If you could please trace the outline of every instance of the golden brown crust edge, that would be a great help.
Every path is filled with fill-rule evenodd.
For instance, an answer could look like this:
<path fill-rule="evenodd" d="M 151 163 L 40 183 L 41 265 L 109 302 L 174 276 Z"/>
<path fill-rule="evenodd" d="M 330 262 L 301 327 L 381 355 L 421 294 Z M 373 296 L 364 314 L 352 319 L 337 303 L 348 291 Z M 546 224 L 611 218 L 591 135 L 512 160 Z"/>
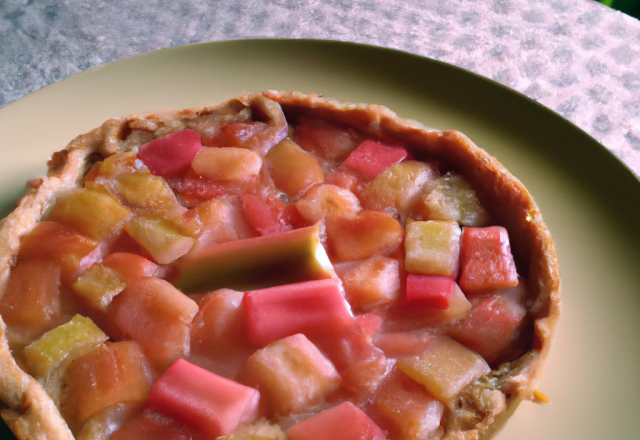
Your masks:
<path fill-rule="evenodd" d="M 489 438 L 501 427 L 523 399 L 532 400 L 534 390 L 542 377 L 551 341 L 560 313 L 560 285 L 557 260 L 550 234 L 535 203 L 523 185 L 492 157 L 476 146 L 464 135 L 455 131 L 441 131 L 429 129 L 414 121 L 399 118 L 391 110 L 379 105 L 348 104 L 311 94 L 265 91 L 263 95 L 279 103 L 286 112 L 312 113 L 317 116 L 347 124 L 376 137 L 394 139 L 405 144 L 416 157 L 427 156 L 450 164 L 469 179 L 476 188 L 482 201 L 498 222 L 508 229 L 512 237 L 517 237 L 513 245 L 518 263 L 529 268 L 528 277 L 539 298 L 533 309 L 536 350 L 531 358 L 511 380 L 516 393 L 508 399 L 507 408 L 495 418 L 491 417 L 478 430 L 450 435 L 450 439 Z M 180 119 L 186 119 L 213 112 L 226 106 L 246 105 L 260 96 L 248 94 L 214 106 L 134 115 L 120 119 L 111 119 L 98 128 L 73 140 L 66 148 L 52 157 L 47 177 L 38 180 L 19 202 L 15 211 L 0 223 L 0 291 L 4 290 L 13 258 L 17 254 L 20 237 L 29 231 L 49 205 L 61 191 L 77 186 L 88 169 L 92 155 L 108 156 L 122 150 L 122 134 L 132 123 L 158 127 Z M 74 439 L 52 401 L 37 381 L 22 371 L 13 359 L 7 342 L 5 326 L 0 317 L 0 398 L 9 409 L 2 411 L 2 416 L 19 439 Z"/>

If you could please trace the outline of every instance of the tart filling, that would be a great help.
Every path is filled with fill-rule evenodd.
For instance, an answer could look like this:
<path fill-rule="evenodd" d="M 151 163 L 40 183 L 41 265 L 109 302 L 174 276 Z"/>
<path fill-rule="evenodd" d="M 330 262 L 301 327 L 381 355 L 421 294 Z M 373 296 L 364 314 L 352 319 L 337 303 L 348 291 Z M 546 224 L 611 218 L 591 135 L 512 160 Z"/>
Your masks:
<path fill-rule="evenodd" d="M 552 241 L 534 201 L 519 181 L 460 132 L 429 130 L 380 106 L 345 104 L 315 95 L 271 91 L 244 95 L 216 106 L 111 119 L 51 157 L 48 176 L 36 181 L 0 229 L 2 275 L 0 364 L 2 416 L 18 438 L 113 439 L 190 438 L 269 439 L 459 439 L 490 438 L 524 398 L 534 401 L 560 308 L 560 282 Z"/>

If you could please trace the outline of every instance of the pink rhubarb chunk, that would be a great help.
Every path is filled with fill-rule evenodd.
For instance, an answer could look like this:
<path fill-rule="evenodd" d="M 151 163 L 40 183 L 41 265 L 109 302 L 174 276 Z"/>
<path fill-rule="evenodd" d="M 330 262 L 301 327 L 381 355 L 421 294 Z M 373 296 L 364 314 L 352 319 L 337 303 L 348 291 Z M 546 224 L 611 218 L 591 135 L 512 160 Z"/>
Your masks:
<path fill-rule="evenodd" d="M 187 170 L 191 164 L 197 152 L 203 148 L 200 134 L 190 129 L 186 129 L 172 133 L 162 138 L 155 139 L 148 143 L 141 146 L 139 151 L 138 156 L 150 170 L 152 174 L 164 177 L 172 177 Z"/>
<path fill-rule="evenodd" d="M 519 282 L 515 264 L 510 248 L 508 233 L 504 227 L 496 226 L 483 228 L 464 228 L 462 233 L 460 255 L 461 272 L 459 282 L 460 287 L 466 294 L 478 292 L 484 292 L 499 288 L 516 286 Z"/>
<path fill-rule="evenodd" d="M 449 309 L 450 301 L 455 293 L 455 280 L 449 277 L 415 274 L 408 274 L 406 288 L 408 301 L 414 301 L 421 306 L 444 310 Z"/>
<path fill-rule="evenodd" d="M 213 438 L 230 434 L 240 423 L 253 421 L 257 418 L 258 406 L 260 395 L 258 391 L 217 375 L 181 359 L 179 359 L 161 376 L 151 389 L 146 406 L 187 425 Z"/>
<path fill-rule="evenodd" d="M 373 179 L 394 164 L 402 161 L 407 157 L 408 153 L 403 147 L 386 145 L 370 140 L 366 140 L 359 145 L 347 158 L 341 165 L 347 168 L 361 174 L 368 178 Z"/>
<path fill-rule="evenodd" d="M 286 431 L 288 440 L 305 440 L 309 439 L 320 440 L 384 440 L 385 436 L 383 431 L 362 411 L 352 403 L 347 401 L 337 406 L 297 423 Z"/>
<path fill-rule="evenodd" d="M 340 328 L 353 321 L 350 311 L 340 289 L 340 282 L 338 278 L 324 279 L 291 284 L 246 292 L 243 299 L 243 303 L 247 319 L 247 328 L 251 342 L 258 346 L 262 347 L 272 342 L 297 333 L 302 333 L 309 337 L 324 333 L 329 329 Z"/>

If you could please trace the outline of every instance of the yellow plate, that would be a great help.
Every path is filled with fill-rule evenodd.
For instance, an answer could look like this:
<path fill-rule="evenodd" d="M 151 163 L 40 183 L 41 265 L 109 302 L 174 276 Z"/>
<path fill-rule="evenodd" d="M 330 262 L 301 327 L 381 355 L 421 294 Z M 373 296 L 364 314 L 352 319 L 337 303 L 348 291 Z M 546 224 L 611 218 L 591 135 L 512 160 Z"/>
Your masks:
<path fill-rule="evenodd" d="M 233 97 L 240 92 L 278 89 L 320 93 L 344 101 L 385 104 L 403 117 L 413 118 L 435 128 L 460 130 L 496 157 L 526 185 L 538 203 L 557 244 L 564 295 L 563 314 L 541 391 L 552 400 L 543 406 L 525 402 L 497 438 L 526 440 L 609 439 L 637 439 L 640 427 L 640 183 L 616 158 L 583 132 L 564 119 L 523 96 L 486 79 L 442 63 L 396 51 L 347 43 L 303 40 L 237 40 L 171 48 L 111 63 L 56 83 L 0 109 L 0 204 L 4 214 L 24 187 L 23 182 L 44 173 L 47 157 L 79 134 L 96 127 L 109 117 L 156 109 L 206 105 Z"/>

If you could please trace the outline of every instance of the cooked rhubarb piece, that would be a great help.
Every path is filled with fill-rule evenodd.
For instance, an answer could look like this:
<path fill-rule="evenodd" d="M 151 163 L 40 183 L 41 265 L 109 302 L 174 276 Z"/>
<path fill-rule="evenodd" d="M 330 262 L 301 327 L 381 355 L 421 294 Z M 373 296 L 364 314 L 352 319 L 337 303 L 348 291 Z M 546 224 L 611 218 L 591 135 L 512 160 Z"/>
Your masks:
<path fill-rule="evenodd" d="M 253 194 L 244 194 L 242 198 L 243 209 L 247 219 L 251 226 L 262 235 L 266 235 L 284 232 L 293 229 L 295 225 L 308 224 L 300 215 L 294 205 L 287 205 L 278 199 L 270 198 L 262 199 Z"/>
<path fill-rule="evenodd" d="M 245 312 L 242 303 L 244 293 L 228 289 L 222 289 L 206 294 L 199 303 L 199 310 L 193 320 L 191 327 L 191 338 L 192 356 L 198 356 L 204 360 L 206 368 L 224 377 L 232 378 L 246 360 L 256 349 L 249 341 L 246 325 Z"/>
<path fill-rule="evenodd" d="M 406 286 L 407 292 L 407 301 L 416 301 L 416 304 L 427 307 L 445 310 L 449 307 L 451 299 L 454 295 L 456 283 L 453 278 L 440 276 L 408 274 Z"/>
<path fill-rule="evenodd" d="M 478 199 L 475 191 L 462 176 L 452 173 L 447 173 L 436 180 L 434 188 L 427 194 L 423 195 L 422 200 L 422 204 L 419 209 L 428 220 L 453 220 L 458 222 L 462 226 L 484 227 L 489 225 L 491 219 L 488 213 L 480 203 Z"/>
<path fill-rule="evenodd" d="M 103 192 L 93 191 L 81 188 L 71 190 L 57 199 L 50 212 L 48 219 L 71 227 L 87 237 L 98 242 L 103 240 L 113 232 L 130 213 L 117 199 Z"/>
<path fill-rule="evenodd" d="M 60 289 L 60 281 L 61 269 L 56 263 L 44 260 L 27 260 L 21 262 L 11 270 L 7 286 L 0 300 L 0 313 L 4 322 L 10 326 L 38 328 L 40 333 L 50 329 L 62 319 L 62 313 Z"/>
<path fill-rule="evenodd" d="M 315 223 L 321 220 L 328 214 L 340 214 L 355 213 L 361 210 L 360 202 L 356 196 L 348 190 L 334 185 L 323 184 L 312 188 L 305 194 L 303 198 L 297 201 L 295 205 L 304 219 L 310 223 Z"/>
<path fill-rule="evenodd" d="M 186 234 L 197 239 L 199 244 L 203 246 L 254 237 L 258 235 L 248 220 L 239 198 L 232 196 L 222 196 L 202 203 L 187 212 L 179 219 L 174 219 L 179 225 L 181 230 Z"/>
<path fill-rule="evenodd" d="M 417 356 L 427 347 L 432 338 L 428 332 L 418 330 L 416 331 L 407 331 L 379 332 L 374 335 L 372 339 L 372 343 L 384 352 L 385 356 L 389 358 L 398 358 L 410 356 Z"/>
<path fill-rule="evenodd" d="M 115 327 L 117 334 L 111 335 L 117 339 L 131 339 L 139 343 L 143 351 L 154 365 L 161 370 L 165 369 L 179 357 L 188 352 L 190 339 L 190 325 L 198 309 L 197 304 L 167 282 L 158 278 L 148 277 L 133 282 L 123 291 L 115 297 L 107 309 L 107 314 Z"/>
<path fill-rule="evenodd" d="M 261 400 L 261 412 L 269 417 L 276 415 L 284 416 L 294 413 L 302 413 L 310 411 L 315 406 L 322 402 L 325 398 L 339 389 L 341 381 L 334 367 L 315 346 L 303 334 L 296 334 L 274 342 L 251 355 L 238 374 L 237 380 L 241 383 L 260 390 Z"/>
<path fill-rule="evenodd" d="M 358 175 L 348 169 L 341 168 L 327 173 L 325 177 L 324 183 L 334 185 L 348 190 L 357 195 L 361 192 L 364 184 L 363 179 Z"/>
<path fill-rule="evenodd" d="M 399 369 L 413 380 L 423 385 L 429 393 L 445 404 L 451 404 L 454 398 L 466 387 L 484 375 L 488 374 L 491 370 L 485 361 L 477 353 L 454 341 L 447 338 L 437 338 L 432 340 L 423 352 L 416 357 L 399 359 L 397 363 Z"/>
<path fill-rule="evenodd" d="M 400 292 L 400 264 L 398 260 L 381 256 L 376 256 L 363 261 L 352 263 L 344 263 L 335 267 L 336 271 L 341 278 L 344 286 L 346 299 L 354 310 L 368 310 L 383 304 L 391 302 L 397 298 Z"/>
<path fill-rule="evenodd" d="M 257 192 L 260 188 L 260 181 L 259 176 L 248 178 L 244 180 L 234 181 L 226 181 L 214 180 L 197 175 L 190 169 L 183 178 L 174 178 L 168 179 L 168 183 L 179 197 L 182 205 L 191 208 L 195 207 L 202 203 L 218 197 L 227 196 L 239 196 L 248 192 Z"/>
<path fill-rule="evenodd" d="M 121 428 L 113 433 L 108 440 L 156 440 L 160 439 L 165 440 L 207 440 L 211 438 L 206 435 L 199 432 L 187 425 L 150 409 L 146 409 Z"/>
<path fill-rule="evenodd" d="M 160 138 L 156 139 L 140 147 L 138 156 L 145 164 L 153 174 L 164 177 L 171 177 L 185 171 L 191 164 L 196 153 L 202 149 L 201 136 L 193 130 L 185 129 Z"/>
<path fill-rule="evenodd" d="M 375 347 L 371 342 L 371 338 L 363 326 L 354 320 L 351 325 L 339 327 L 327 327 L 323 334 L 312 339 L 335 366 L 343 381 L 345 388 L 360 398 L 368 398 L 375 392 L 387 373 L 388 363 L 382 351 Z"/>
<path fill-rule="evenodd" d="M 125 228 L 126 232 L 141 246 L 148 251 L 155 261 L 161 264 L 168 264 L 185 254 L 195 245 L 195 239 L 182 235 L 178 230 L 174 224 L 162 217 L 152 215 L 148 216 L 137 217 L 126 223 Z"/>
<path fill-rule="evenodd" d="M 504 287 L 514 286 L 518 284 L 518 276 L 514 260 L 511 253 L 508 232 L 504 227 L 495 226 L 484 228 L 464 228 L 461 241 L 461 251 L 460 255 L 461 271 L 459 283 L 464 292 L 468 294 L 478 292 L 487 291 Z"/>
<path fill-rule="evenodd" d="M 355 316 L 355 320 L 357 325 L 361 327 L 362 330 L 367 337 L 372 337 L 380 328 L 382 324 L 382 319 L 380 316 L 369 313 L 359 315 Z"/>
<path fill-rule="evenodd" d="M 88 318 L 76 315 L 68 322 L 49 331 L 25 348 L 24 352 L 28 365 L 36 378 L 45 378 L 50 371 L 63 362 L 67 363 L 98 347 L 109 338 L 106 334 Z"/>
<path fill-rule="evenodd" d="M 266 162 L 270 175 L 273 180 L 276 187 L 290 197 L 295 198 L 302 194 L 309 188 L 314 185 L 323 183 L 324 179 L 324 173 L 317 160 L 313 154 L 305 151 L 294 142 L 288 139 L 284 139 L 270 150 L 265 157 Z"/>
<path fill-rule="evenodd" d="M 208 147 L 199 151 L 196 155 L 191 164 L 192 169 L 197 175 L 206 177 L 213 180 L 230 181 L 236 181 L 243 180 L 258 175 L 262 166 L 262 160 L 259 154 L 253 151 L 242 148 L 236 148 L 232 147 L 222 148 Z"/>
<path fill-rule="evenodd" d="M 106 343 L 76 359 L 68 367 L 66 373 L 66 391 L 62 404 L 67 420 L 72 420 L 74 425 L 81 426 L 90 417 L 99 411 L 117 403 L 145 403 L 150 389 L 152 377 L 145 357 L 136 343 L 132 341 L 125 341 L 113 343 Z"/>
<path fill-rule="evenodd" d="M 377 254 L 390 251 L 398 247 L 402 242 L 404 235 L 404 231 L 400 223 L 387 214 L 382 212 L 366 210 L 355 214 L 327 215 L 325 222 L 329 247 L 332 257 L 338 261 L 352 261 L 361 260 L 372 257 Z"/>
<path fill-rule="evenodd" d="M 247 327 L 250 339 L 256 346 L 264 346 L 281 338 L 299 333 L 309 336 L 317 336 L 332 328 L 340 328 L 352 322 L 353 318 L 340 289 L 340 281 L 337 277 L 319 280 L 302 282 L 246 292 L 243 299 L 243 303 L 247 319 Z"/>
<path fill-rule="evenodd" d="M 456 277 L 459 266 L 460 244 L 461 229 L 455 221 L 416 221 L 407 226 L 405 245 L 406 256 L 405 261 L 405 269 L 410 273 Z"/>
<path fill-rule="evenodd" d="M 229 438 L 229 440 L 287 440 L 285 433 L 280 426 L 272 422 L 263 419 L 256 422 L 248 424 L 243 424 L 238 427 Z"/>
<path fill-rule="evenodd" d="M 151 261 L 139 255 L 125 252 L 116 252 L 108 255 L 103 259 L 102 264 L 104 266 L 116 270 L 126 283 L 129 284 L 138 279 L 156 275 L 159 268 L 159 266 Z"/>
<path fill-rule="evenodd" d="M 418 440 L 430 438 L 439 438 L 442 434 L 441 421 L 445 409 L 444 405 L 427 392 L 423 387 L 402 373 L 399 369 L 394 368 L 376 396 L 372 406 L 382 415 L 381 426 L 389 431 L 391 440 Z"/>
<path fill-rule="evenodd" d="M 408 153 L 403 147 L 387 145 L 371 140 L 365 140 L 353 151 L 342 164 L 342 166 L 357 172 L 370 179 L 375 178 L 394 164 L 402 161 L 406 158 Z"/>
<path fill-rule="evenodd" d="M 80 234 L 68 226 L 50 221 L 41 221 L 36 223 L 33 229 L 27 234 L 21 238 L 21 245 L 18 255 L 18 261 L 37 259 L 47 260 L 57 263 L 61 269 L 61 278 L 63 283 L 70 285 L 74 282 L 80 272 L 89 267 L 100 258 L 98 243 Z"/>
<path fill-rule="evenodd" d="M 318 156 L 337 165 L 346 159 L 349 154 L 353 151 L 362 140 L 360 135 L 352 129 L 343 125 L 318 119 L 308 119 L 304 118 L 296 128 L 292 138 L 306 151 L 314 152 Z"/>
<path fill-rule="evenodd" d="M 406 161 L 393 165 L 370 182 L 363 190 L 361 196 L 364 209 L 380 210 L 393 214 L 408 214 L 420 202 L 425 185 L 437 178 L 437 171 L 433 165 L 416 161 Z"/>
<path fill-rule="evenodd" d="M 186 209 L 180 205 L 173 191 L 168 184 L 163 178 L 147 173 L 134 173 L 117 176 L 114 187 L 124 204 L 138 213 L 155 213 L 170 218 L 183 213 Z"/>
<path fill-rule="evenodd" d="M 152 387 L 146 406 L 185 424 L 204 434 L 214 438 L 231 433 L 240 423 L 254 421 L 257 417 L 258 404 L 261 394 L 256 390 L 219 376 L 190 363 L 182 359 L 178 359 L 156 382 Z"/>
<path fill-rule="evenodd" d="M 286 431 L 287 438 L 291 440 L 305 440 L 309 439 L 320 440 L 385 440 L 386 437 L 384 433 L 373 421 L 369 416 L 350 402 L 345 402 L 337 406 L 319 413 L 296 424 Z"/>
<path fill-rule="evenodd" d="M 94 309 L 104 311 L 115 296 L 124 290 L 126 286 L 126 282 L 118 272 L 114 269 L 106 267 L 99 263 L 95 263 L 90 268 L 83 272 L 72 286 L 75 292 L 89 304 Z"/>
<path fill-rule="evenodd" d="M 511 296 L 510 291 L 524 290 L 519 286 L 502 289 L 496 292 L 471 299 L 472 308 L 468 317 L 458 323 L 452 330 L 452 337 L 464 345 L 478 352 L 488 363 L 492 365 L 506 357 L 513 357 L 519 354 L 517 350 L 519 339 L 522 335 L 519 330 L 524 321 L 526 314 L 525 306 Z"/>
<path fill-rule="evenodd" d="M 335 275 L 333 269 L 319 238 L 319 225 L 286 232 L 198 248 L 176 261 L 175 266 L 178 271 L 177 288 L 186 293 L 203 292 L 226 287 L 241 290 L 269 287 L 309 280 L 330 278 Z"/>

